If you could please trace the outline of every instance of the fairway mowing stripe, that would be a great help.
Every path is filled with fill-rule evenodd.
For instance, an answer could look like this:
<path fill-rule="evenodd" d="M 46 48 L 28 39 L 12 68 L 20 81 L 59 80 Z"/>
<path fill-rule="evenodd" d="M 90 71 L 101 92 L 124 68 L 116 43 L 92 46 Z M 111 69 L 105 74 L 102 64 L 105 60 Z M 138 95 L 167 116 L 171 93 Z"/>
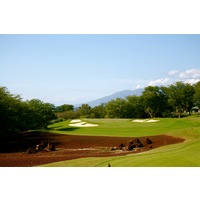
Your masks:
<path fill-rule="evenodd" d="M 104 163 L 107 164 L 105 163 L 109 164 L 110 163 L 111 165 L 111 161 L 113 161 L 118 159 L 120 158 L 114 158 L 112 159 L 99 163 L 93 167 L 102 167 L 98 165 L 103 165 Z M 125 156 L 120 156 L 123 158 Z M 105 156 L 105 158 L 106 158 L 106 157 Z M 111 158 L 111 157 L 110 156 L 110 158 Z M 111 166 L 112 168 L 112 165 Z"/>
<path fill-rule="evenodd" d="M 147 150 L 146 152 L 142 152 L 138 153 L 134 154 L 136 153 L 128 154 L 123 156 L 111 157 L 109 158 L 113 158 L 112 159 L 99 163 L 96 165 L 95 166 L 95 167 L 99 167 L 98 166 L 103 164 L 106 163 L 110 163 L 111 165 L 111 161 L 114 161 L 120 159 L 121 160 L 122 159 L 126 159 L 127 157 L 136 156 L 137 154 L 141 154 L 140 155 L 148 152 Z M 105 158 L 105 159 L 109 157 L 103 157 L 101 158 Z"/>
<path fill-rule="evenodd" d="M 179 149 L 183 149 L 182 148 L 184 149 L 185 145 L 183 146 L 175 147 L 175 148 L 168 150 L 167 150 L 160 152 L 152 152 L 153 150 L 151 151 L 142 152 L 135 154 L 131 154 L 123 156 L 118 157 L 116 158 L 110 159 L 110 160 L 99 163 L 96 165 L 94 166 L 97 167 L 102 167 L 99 165 L 107 164 L 105 163 L 110 163 L 112 167 L 111 161 L 112 162 L 113 161 L 121 160 L 120 161 L 124 159 L 127 159 L 127 157 L 133 157 L 131 158 L 147 154 L 151 155 L 160 154 L 161 154 L 172 151 Z M 193 143 L 191 144 L 187 144 L 187 146 L 189 146 L 193 144 Z M 154 150 L 156 150 L 160 148 L 158 148 Z M 174 145 L 173 143 L 172 145 Z"/>

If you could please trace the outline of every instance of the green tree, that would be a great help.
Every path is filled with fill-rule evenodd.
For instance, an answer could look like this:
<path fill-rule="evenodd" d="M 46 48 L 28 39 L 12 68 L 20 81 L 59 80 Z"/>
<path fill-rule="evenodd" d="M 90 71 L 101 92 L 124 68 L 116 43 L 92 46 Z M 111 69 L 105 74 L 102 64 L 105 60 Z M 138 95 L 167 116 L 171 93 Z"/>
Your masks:
<path fill-rule="evenodd" d="M 64 105 L 58 106 L 56 107 L 56 111 L 59 112 L 72 111 L 74 110 L 74 106 L 72 105 L 66 104 L 62 104 Z"/>
<path fill-rule="evenodd" d="M 167 99 L 167 95 L 166 94 L 162 88 L 163 87 L 153 86 L 149 86 L 147 87 L 146 87 L 143 93 L 141 98 L 143 99 L 145 112 L 152 118 L 156 116 L 157 116 L 161 117 L 166 108 Z"/>
<path fill-rule="evenodd" d="M 178 115 L 179 119 L 181 116 L 182 111 L 183 113 L 183 107 L 184 91 L 184 84 L 181 82 L 177 82 L 174 84 L 170 85 L 168 92 L 169 92 L 170 100 L 171 105 L 173 106 L 175 110 Z"/>
<path fill-rule="evenodd" d="M 89 118 L 91 113 L 91 107 L 87 104 L 82 104 L 81 107 L 79 107 L 77 111 L 82 118 Z"/>
<path fill-rule="evenodd" d="M 29 101 L 29 105 L 32 111 L 32 115 L 34 127 L 41 128 L 47 128 L 47 126 L 50 122 L 52 120 L 56 118 L 54 111 L 55 109 L 54 105 L 49 103 L 43 103 L 41 100 L 37 99 L 33 99 Z"/>
<path fill-rule="evenodd" d="M 125 99 L 117 98 L 116 100 L 112 100 L 106 104 L 105 109 L 106 109 L 107 117 L 114 118 L 126 118 L 128 109 L 127 105 L 127 101 Z"/>
<path fill-rule="evenodd" d="M 72 111 L 58 112 L 56 112 L 56 114 L 57 118 L 62 119 L 75 119 L 80 118 L 80 113 L 78 111 L 74 111 L 70 110 Z"/>
<path fill-rule="evenodd" d="M 93 108 L 91 108 L 91 112 L 90 117 L 93 118 L 104 118 L 106 115 L 105 105 L 104 104 L 100 104 L 102 105 L 96 106 Z"/>
<path fill-rule="evenodd" d="M 3 137 L 7 137 L 17 132 L 22 131 L 38 128 L 46 128 L 49 123 L 51 120 L 56 118 L 55 113 L 54 115 L 55 106 L 52 104 L 48 103 L 44 103 L 38 99 L 34 99 L 30 101 L 22 101 L 21 97 L 18 95 L 13 95 L 4 87 L 0 87 L 0 136 Z"/>
<path fill-rule="evenodd" d="M 11 135 L 19 131 L 26 130 L 30 128 L 32 128 L 32 124 L 31 111 L 27 103 L 22 101 L 19 95 L 13 95 L 4 87 L 0 87 L 0 135 L 4 137 Z"/>
<path fill-rule="evenodd" d="M 10 134 L 15 132 L 18 128 L 19 117 L 18 116 L 20 110 L 19 108 L 20 102 L 21 100 L 19 96 L 15 96 L 11 94 L 10 93 L 5 87 L 1 87 L 0 90 L 0 132 L 1 136 L 6 136 L 6 134 Z"/>
<path fill-rule="evenodd" d="M 176 82 L 176 83 L 169 86 L 168 91 L 170 99 L 169 98 L 169 103 L 172 105 L 178 116 L 180 118 L 182 113 L 185 111 L 190 113 L 190 111 L 194 104 L 194 97 L 195 91 L 193 87 L 189 84 L 185 84 L 182 82 Z"/>
<path fill-rule="evenodd" d="M 200 81 L 195 84 L 194 85 L 195 92 L 194 97 L 194 101 L 196 106 L 200 106 Z"/>
<path fill-rule="evenodd" d="M 131 96 L 127 96 L 127 117 L 130 118 L 141 118 L 146 117 L 146 113 L 144 112 L 145 108 L 144 110 L 144 105 L 142 100 L 140 96 L 136 96 L 135 95 Z"/>
<path fill-rule="evenodd" d="M 195 103 L 194 98 L 195 92 L 195 88 L 194 86 L 187 83 L 186 85 L 185 83 L 184 90 L 184 101 L 183 99 L 184 103 L 183 101 L 184 106 L 184 110 L 189 113 L 190 116 L 191 114 L 191 110 L 194 105 L 194 101 Z"/>

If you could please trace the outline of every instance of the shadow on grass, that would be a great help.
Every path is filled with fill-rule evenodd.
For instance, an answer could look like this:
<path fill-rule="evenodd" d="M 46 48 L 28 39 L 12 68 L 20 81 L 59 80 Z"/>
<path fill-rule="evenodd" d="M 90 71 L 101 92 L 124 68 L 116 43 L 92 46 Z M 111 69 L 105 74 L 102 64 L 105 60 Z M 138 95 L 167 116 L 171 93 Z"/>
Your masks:
<path fill-rule="evenodd" d="M 44 131 L 29 131 L 21 133 L 19 133 L 3 139 L 0 138 L 0 153 L 9 153 L 20 152 L 24 152 L 29 148 L 35 148 L 37 144 L 40 144 L 41 142 L 48 143 L 49 141 L 53 143 L 56 146 L 62 143 L 61 137 L 63 137 L 59 134 L 53 133 L 53 131 L 60 131 L 61 133 L 74 131 L 79 128 L 67 128 L 53 129 L 49 128 L 51 129 L 47 129 Z M 67 134 L 61 134 L 63 135 L 67 137 Z"/>
<path fill-rule="evenodd" d="M 62 131 L 60 132 L 64 131 L 62 132 L 69 131 L 74 131 L 80 128 L 69 127 L 67 128 L 55 128 L 57 129 L 53 128 L 49 128 L 46 130 L 53 131 Z"/>
<path fill-rule="evenodd" d="M 51 128 L 47 128 L 50 129 L 56 129 L 60 127 L 61 127 L 61 125 L 57 125 L 56 127 L 55 125 Z"/>

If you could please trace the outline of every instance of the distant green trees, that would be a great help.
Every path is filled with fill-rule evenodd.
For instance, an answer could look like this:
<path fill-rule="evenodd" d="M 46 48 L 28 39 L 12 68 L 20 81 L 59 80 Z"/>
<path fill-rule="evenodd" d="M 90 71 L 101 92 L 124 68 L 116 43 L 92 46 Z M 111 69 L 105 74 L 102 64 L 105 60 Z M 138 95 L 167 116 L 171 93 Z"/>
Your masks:
<path fill-rule="evenodd" d="M 59 118 L 68 119 L 85 118 L 104 118 L 106 115 L 105 105 L 103 104 L 100 105 L 93 108 L 87 104 L 82 104 L 80 107 L 76 108 L 73 107 L 73 109 L 67 111 L 63 111 L 63 113 L 57 106 L 56 111 L 56 116 Z M 68 105 L 68 107 L 71 107 L 73 105 Z"/>
<path fill-rule="evenodd" d="M 125 99 L 117 98 L 116 100 L 112 100 L 106 104 L 106 105 L 105 109 L 107 114 L 106 116 L 110 118 L 123 118 L 127 116 L 127 109 L 128 109 L 127 105 L 127 101 Z"/>
<path fill-rule="evenodd" d="M 172 117 L 176 116 L 180 118 L 183 113 L 191 115 L 191 109 L 195 106 L 200 106 L 200 82 L 193 85 L 186 83 L 181 82 L 177 82 L 166 87 L 162 86 L 149 86 L 145 88 L 141 96 L 127 96 L 125 99 L 119 98 L 112 100 L 105 104 L 100 105 L 92 108 L 87 104 L 83 104 L 78 108 L 74 109 L 73 105 L 63 105 L 57 108 L 57 117 L 67 119 L 80 118 L 144 118 L 151 117 L 149 118 L 158 117 Z"/>
<path fill-rule="evenodd" d="M 74 106 L 72 105 L 67 104 L 63 104 L 63 105 L 55 107 L 55 116 L 56 114 L 57 118 L 62 119 L 73 119 L 78 118 L 81 116 L 76 112 L 74 110 Z"/>
<path fill-rule="evenodd" d="M 74 110 L 74 106 L 72 105 L 66 104 L 62 104 L 64 105 L 58 106 L 54 109 L 58 112 L 74 111 L 72 110 Z"/>
<path fill-rule="evenodd" d="M 106 117 L 115 118 L 138 118 L 151 117 L 149 118 L 158 117 L 167 117 L 176 116 L 180 118 L 183 113 L 191 114 L 191 109 L 195 106 L 200 106 L 200 82 L 193 85 L 186 83 L 181 82 L 177 82 L 167 87 L 149 86 L 145 88 L 141 96 L 129 96 L 124 99 L 119 98 L 111 101 L 107 103 L 105 107 L 106 111 Z"/>
<path fill-rule="evenodd" d="M 105 118 L 106 115 L 105 104 L 102 104 L 93 108 L 91 108 L 91 112 L 90 117 L 93 118 Z"/>
<path fill-rule="evenodd" d="M 89 118 L 91 114 L 91 107 L 87 104 L 82 104 L 78 109 L 77 111 L 80 115 L 80 117 L 85 118 Z"/>
<path fill-rule="evenodd" d="M 176 116 L 180 118 L 183 113 L 191 114 L 191 109 L 195 106 L 200 106 L 200 82 L 193 85 L 186 83 L 181 82 L 177 82 L 167 87 L 161 86 L 162 87 L 154 86 L 149 86 L 145 88 L 141 96 L 129 96 L 124 99 L 119 98 L 115 100 L 108 102 L 105 106 L 106 113 L 105 117 L 116 118 L 140 118 L 151 117 L 149 118 L 158 117 L 167 117 Z"/>

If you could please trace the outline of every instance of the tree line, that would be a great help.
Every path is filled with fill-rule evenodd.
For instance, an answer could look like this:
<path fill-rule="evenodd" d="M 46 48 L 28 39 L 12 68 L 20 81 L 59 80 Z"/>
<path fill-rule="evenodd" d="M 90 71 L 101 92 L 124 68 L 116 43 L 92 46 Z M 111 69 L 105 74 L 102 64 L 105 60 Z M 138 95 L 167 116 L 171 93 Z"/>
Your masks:
<path fill-rule="evenodd" d="M 188 83 L 177 82 L 168 86 L 149 86 L 145 88 L 141 96 L 128 96 L 124 99 L 118 97 L 116 100 L 112 100 L 105 104 L 100 105 L 93 108 L 86 104 L 83 104 L 77 111 L 81 117 L 98 118 L 139 118 L 170 117 L 176 117 L 180 118 L 184 113 L 190 115 L 191 115 L 192 110 L 195 106 L 197 110 L 200 105 L 200 81 L 192 85 Z"/>
<path fill-rule="evenodd" d="M 92 108 L 87 104 L 83 104 L 79 108 L 75 108 L 71 105 L 63 105 L 57 108 L 56 114 L 58 118 L 70 119 L 75 118 L 138 118 L 171 117 L 181 117 L 185 113 L 189 115 L 191 114 L 193 108 L 196 107 L 196 108 L 200 107 L 200 81 L 192 85 L 192 84 L 180 82 L 177 82 L 168 86 L 149 86 L 145 88 L 141 96 L 127 96 L 125 99 L 119 98 L 112 100 L 105 104 L 100 105 Z"/>
<path fill-rule="evenodd" d="M 32 129 L 45 128 L 54 120 L 54 122 L 65 119 L 86 118 L 144 118 L 151 117 L 149 118 L 158 117 L 178 117 L 180 118 L 183 113 L 191 114 L 192 108 L 200 106 L 200 81 L 193 85 L 188 83 L 178 82 L 168 86 L 149 86 L 145 88 L 141 96 L 127 96 L 125 99 L 119 98 L 112 100 L 107 103 L 92 108 L 87 104 L 83 104 L 78 108 L 76 108 L 72 105 L 65 104 L 60 106 L 56 106 L 49 103 L 45 103 L 38 99 L 33 99 L 29 101 L 23 101 L 19 95 L 13 95 L 4 87 L 0 87 L 0 136 L 6 135 L 9 133 L 13 133 Z"/>

